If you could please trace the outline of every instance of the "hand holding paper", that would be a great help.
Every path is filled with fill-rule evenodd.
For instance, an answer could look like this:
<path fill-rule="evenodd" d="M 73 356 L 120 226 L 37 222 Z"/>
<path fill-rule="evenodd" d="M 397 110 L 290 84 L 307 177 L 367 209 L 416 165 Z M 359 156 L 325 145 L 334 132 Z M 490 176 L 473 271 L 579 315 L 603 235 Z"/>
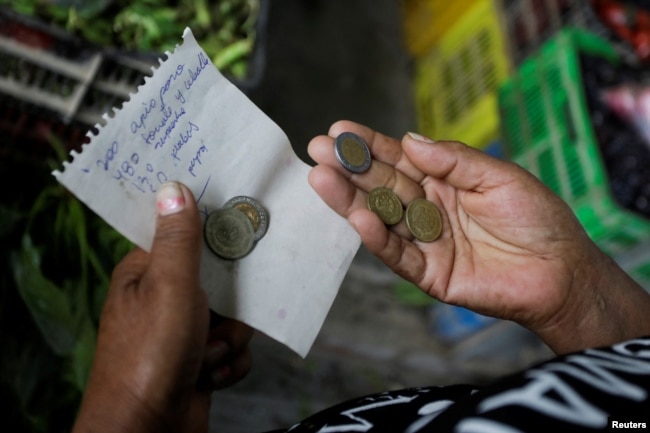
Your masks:
<path fill-rule="evenodd" d="M 54 173 L 57 179 L 99 215 L 134 243 L 149 251 L 155 226 L 155 193 L 161 184 L 170 180 L 182 182 L 190 188 L 197 200 L 202 220 L 232 197 L 243 195 L 255 198 L 267 209 L 269 216 L 268 232 L 245 258 L 233 261 L 218 258 L 204 244 L 201 262 L 201 284 L 208 293 L 211 308 L 223 315 L 240 320 L 285 344 L 302 356 L 306 355 L 316 337 L 360 242 L 359 237 L 346 221 L 328 208 L 308 185 L 307 178 L 310 168 L 295 155 L 285 134 L 235 87 L 216 70 L 187 28 L 183 36 L 185 42 L 169 56 L 131 99 L 103 126 L 81 153 L 74 153 L 74 162 L 64 163 L 65 171 Z"/>

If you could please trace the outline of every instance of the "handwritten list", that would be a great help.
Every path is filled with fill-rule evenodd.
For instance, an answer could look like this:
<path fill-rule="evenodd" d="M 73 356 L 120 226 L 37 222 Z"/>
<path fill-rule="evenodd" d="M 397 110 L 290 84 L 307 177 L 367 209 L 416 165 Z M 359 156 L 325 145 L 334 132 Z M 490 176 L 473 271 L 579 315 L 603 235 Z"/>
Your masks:
<path fill-rule="evenodd" d="M 286 345 L 302 356 L 306 356 L 319 331 L 360 242 L 358 237 L 345 220 L 331 211 L 310 188 L 307 181 L 309 167 L 296 156 L 284 132 L 265 115 L 217 70 L 197 43 L 190 30 L 186 29 L 182 42 L 160 65 L 123 107 L 114 110 L 80 153 L 72 152 L 72 162 L 63 162 L 64 169 L 54 173 L 58 180 L 95 212 L 134 243 L 147 250 L 151 248 L 155 227 L 155 193 L 162 183 L 172 180 L 181 181 L 193 191 L 203 219 L 233 196 L 247 195 L 259 200 L 270 213 L 269 231 L 249 255 L 237 261 L 227 261 L 216 257 L 204 244 L 201 265 L 201 282 L 209 296 L 211 308 L 223 315 L 240 320 Z"/>

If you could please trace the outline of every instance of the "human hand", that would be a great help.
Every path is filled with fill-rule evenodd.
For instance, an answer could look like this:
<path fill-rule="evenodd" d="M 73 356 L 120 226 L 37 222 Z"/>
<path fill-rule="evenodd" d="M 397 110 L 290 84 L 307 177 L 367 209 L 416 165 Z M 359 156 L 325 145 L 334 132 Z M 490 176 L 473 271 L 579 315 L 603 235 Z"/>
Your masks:
<path fill-rule="evenodd" d="M 210 326 L 207 347 L 205 354 L 199 387 L 209 390 L 219 390 L 230 386 L 238 382 L 246 376 L 251 366 L 251 353 L 248 345 L 253 335 L 253 329 L 247 325 L 236 320 L 227 318 L 210 311 Z"/>
<path fill-rule="evenodd" d="M 537 333 L 552 349 L 559 353 L 617 341 L 631 332 L 638 333 L 640 329 L 623 329 L 632 317 L 643 318 L 645 332 L 650 332 L 647 316 L 633 303 L 616 299 L 614 293 L 625 292 L 621 298 L 633 299 L 648 307 L 648 296 L 616 264 L 593 244 L 568 206 L 533 176 L 515 164 L 492 158 L 477 150 L 456 142 L 430 142 L 422 137 L 406 135 L 401 142 L 351 122 L 337 122 L 330 128 L 329 135 L 314 138 L 308 148 L 310 156 L 319 164 L 310 173 L 309 180 L 313 188 L 330 207 L 349 220 L 358 232 L 367 248 L 400 275 L 441 301 L 466 307 L 483 314 L 515 321 Z M 437 205 L 443 215 L 443 233 L 436 242 L 426 243 L 414 240 L 403 223 L 387 228 L 376 215 L 366 208 L 367 193 L 376 186 L 385 186 L 395 191 L 405 206 L 415 198 L 424 197 Z M 345 131 L 357 133 L 368 143 L 374 160 L 369 171 L 362 174 L 347 172 L 336 160 L 333 149 L 333 138 Z"/>
<path fill-rule="evenodd" d="M 253 331 L 244 324 L 214 315 L 211 320 L 206 294 L 199 285 L 199 268 L 201 249 L 201 225 L 195 201 L 190 191 L 182 185 L 171 183 L 163 186 L 157 198 L 158 214 L 156 232 L 151 253 L 136 248 L 115 269 L 100 321 L 96 353 L 89 382 L 75 426 L 75 432 L 207 431 L 211 390 L 233 384 L 246 374 L 250 365 L 248 346 Z"/>

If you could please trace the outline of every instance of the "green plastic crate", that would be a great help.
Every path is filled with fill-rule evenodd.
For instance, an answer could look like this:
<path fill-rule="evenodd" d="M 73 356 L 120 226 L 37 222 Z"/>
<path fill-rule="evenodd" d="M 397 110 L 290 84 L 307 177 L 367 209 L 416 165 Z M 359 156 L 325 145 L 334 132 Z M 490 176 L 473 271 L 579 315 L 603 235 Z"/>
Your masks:
<path fill-rule="evenodd" d="M 563 30 L 542 46 L 538 52 L 520 65 L 517 71 L 499 88 L 499 106 L 504 147 L 507 157 L 532 172 L 570 205 L 590 236 L 606 253 L 615 256 L 650 238 L 650 221 L 620 207 L 611 195 L 608 179 L 590 118 L 582 81 L 579 54 L 583 53 L 600 57 L 615 63 L 619 62 L 617 53 L 609 42 L 587 31 L 567 28 Z"/>

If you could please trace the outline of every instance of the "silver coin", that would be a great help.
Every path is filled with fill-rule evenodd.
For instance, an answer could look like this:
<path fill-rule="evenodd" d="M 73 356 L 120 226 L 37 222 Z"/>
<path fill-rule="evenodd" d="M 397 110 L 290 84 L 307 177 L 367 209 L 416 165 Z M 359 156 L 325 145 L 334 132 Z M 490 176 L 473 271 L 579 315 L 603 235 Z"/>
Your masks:
<path fill-rule="evenodd" d="M 205 221 L 204 232 L 206 242 L 209 248 L 217 255 L 223 258 L 232 260 L 243 257 L 251 251 L 254 245 L 254 232 L 252 223 L 244 213 L 234 208 L 222 208 L 209 214 Z"/>
<path fill-rule="evenodd" d="M 267 212 L 258 200 L 252 198 L 247 196 L 236 196 L 227 201 L 224 205 L 224 208 L 234 208 L 244 213 L 252 223 L 254 231 L 254 240 L 257 241 L 261 239 L 265 234 L 267 230 L 269 221 L 268 214 Z"/>
<path fill-rule="evenodd" d="M 371 154 L 368 146 L 362 138 L 355 134 L 350 132 L 345 132 L 336 137 L 335 142 L 335 153 L 338 160 L 347 170 L 356 173 L 364 173 L 370 168 L 371 162 Z"/>

